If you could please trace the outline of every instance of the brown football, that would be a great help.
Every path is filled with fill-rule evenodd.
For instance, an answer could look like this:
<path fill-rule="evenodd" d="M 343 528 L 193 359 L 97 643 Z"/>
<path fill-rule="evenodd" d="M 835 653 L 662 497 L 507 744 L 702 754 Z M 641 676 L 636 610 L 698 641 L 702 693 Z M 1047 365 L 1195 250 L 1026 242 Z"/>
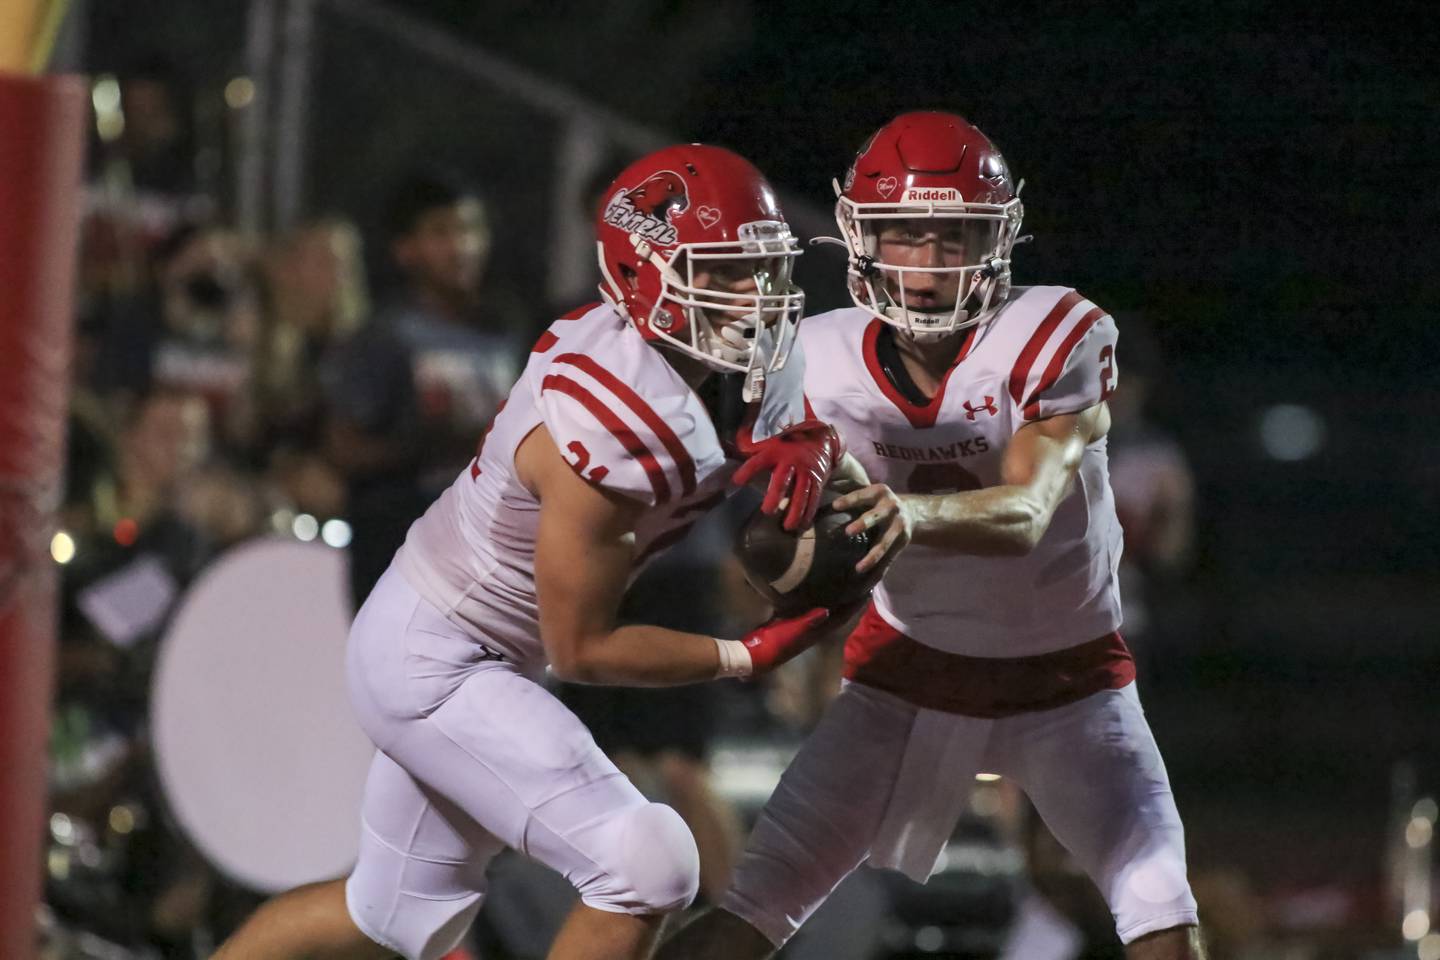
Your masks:
<path fill-rule="evenodd" d="M 864 599 L 883 576 L 889 558 L 863 574 L 855 571 L 855 564 L 866 555 L 881 533 L 877 528 L 850 537 L 844 529 L 859 513 L 833 512 L 828 505 L 841 494 L 827 488 L 813 526 L 797 533 L 786 532 L 781 525 L 781 516 L 766 516 L 757 509 L 741 528 L 736 539 L 735 552 L 750 584 L 774 606 L 778 615 L 794 615 L 815 607 L 838 608 Z"/>

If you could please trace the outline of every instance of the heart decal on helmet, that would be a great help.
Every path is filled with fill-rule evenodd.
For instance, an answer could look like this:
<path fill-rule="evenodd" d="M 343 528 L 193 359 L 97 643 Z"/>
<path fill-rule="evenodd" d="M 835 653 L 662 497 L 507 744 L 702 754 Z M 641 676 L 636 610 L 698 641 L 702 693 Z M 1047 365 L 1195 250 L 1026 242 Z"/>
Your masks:
<path fill-rule="evenodd" d="M 716 208 L 708 206 L 699 206 L 696 211 L 697 217 L 703 226 L 707 228 L 711 228 L 720 221 L 722 215 L 720 210 Z"/>
<path fill-rule="evenodd" d="M 898 180 L 893 176 L 887 176 L 877 181 L 876 186 L 877 192 L 884 198 L 888 198 L 896 189 L 898 185 Z"/>

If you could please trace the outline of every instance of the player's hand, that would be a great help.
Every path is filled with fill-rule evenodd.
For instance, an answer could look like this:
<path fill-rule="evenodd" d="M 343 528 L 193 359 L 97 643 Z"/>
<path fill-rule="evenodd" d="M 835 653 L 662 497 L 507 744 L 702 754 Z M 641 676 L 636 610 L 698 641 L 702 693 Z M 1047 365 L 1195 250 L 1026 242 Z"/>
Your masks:
<path fill-rule="evenodd" d="M 734 475 L 734 484 L 743 485 L 763 472 L 770 471 L 770 480 L 761 508 L 763 514 L 774 515 L 789 503 L 781 526 L 790 532 L 811 526 L 820 502 L 822 492 L 844 451 L 834 427 L 816 420 L 807 420 L 788 428 L 777 435 L 755 445 L 754 451 Z"/>
<path fill-rule="evenodd" d="M 830 509 L 837 511 L 859 510 L 864 511 L 844 529 L 848 535 L 854 535 L 884 524 L 884 530 L 875 545 L 856 565 L 856 570 L 863 573 L 882 561 L 891 551 L 903 548 L 910 540 L 913 527 L 913 518 L 905 503 L 887 484 L 872 484 L 837 498 L 831 502 Z"/>
<path fill-rule="evenodd" d="M 823 638 L 825 632 L 819 628 L 831 617 L 831 611 L 822 607 L 817 607 L 797 616 L 787 618 L 775 617 L 754 629 L 741 640 L 752 658 L 752 676 L 762 675 L 795 657 Z"/>

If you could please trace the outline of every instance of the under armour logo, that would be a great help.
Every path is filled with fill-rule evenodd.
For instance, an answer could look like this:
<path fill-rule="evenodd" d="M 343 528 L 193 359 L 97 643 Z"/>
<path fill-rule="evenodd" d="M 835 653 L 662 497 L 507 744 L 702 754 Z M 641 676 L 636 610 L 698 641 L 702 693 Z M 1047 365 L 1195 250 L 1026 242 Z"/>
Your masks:
<path fill-rule="evenodd" d="M 970 401 L 964 401 L 963 406 L 966 411 L 966 419 L 969 421 L 975 421 L 977 414 L 983 411 L 991 416 L 998 414 L 998 408 L 994 402 L 995 398 L 989 395 L 985 395 L 983 404 L 977 407 L 972 405 Z"/>

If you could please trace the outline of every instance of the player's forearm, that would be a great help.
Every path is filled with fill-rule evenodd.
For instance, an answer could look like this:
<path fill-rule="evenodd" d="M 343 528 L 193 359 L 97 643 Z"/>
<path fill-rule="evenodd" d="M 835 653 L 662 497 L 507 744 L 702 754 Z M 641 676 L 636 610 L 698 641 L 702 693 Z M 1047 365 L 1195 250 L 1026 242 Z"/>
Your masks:
<path fill-rule="evenodd" d="M 1029 553 L 1045 533 L 1052 512 L 1026 487 L 1007 485 L 974 491 L 936 495 L 904 495 L 902 501 L 912 520 L 911 543 L 968 554 L 987 556 L 1017 556 Z"/>
<path fill-rule="evenodd" d="M 551 650 L 551 670 L 560 679 L 575 683 L 634 686 L 676 686 L 716 679 L 721 669 L 716 641 L 708 636 L 645 625 L 629 625 L 614 629 L 607 634 L 589 637 L 572 645 L 569 652 Z"/>

